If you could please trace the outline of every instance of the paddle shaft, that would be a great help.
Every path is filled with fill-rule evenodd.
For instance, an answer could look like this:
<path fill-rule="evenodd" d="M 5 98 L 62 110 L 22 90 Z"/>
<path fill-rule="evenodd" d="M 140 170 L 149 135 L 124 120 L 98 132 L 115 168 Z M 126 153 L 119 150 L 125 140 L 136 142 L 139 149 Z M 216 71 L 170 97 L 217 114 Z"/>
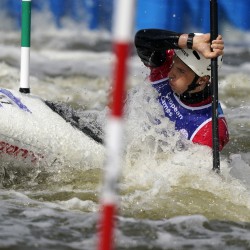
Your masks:
<path fill-rule="evenodd" d="M 211 81 L 213 90 L 212 101 L 212 121 L 213 143 L 213 170 L 219 172 L 220 170 L 220 165 L 219 144 L 219 140 L 218 119 L 218 60 L 217 58 L 213 58 L 212 60 L 211 58 Z M 218 36 L 218 7 L 217 0 L 210 0 L 210 25 L 211 41 L 216 39 Z"/>

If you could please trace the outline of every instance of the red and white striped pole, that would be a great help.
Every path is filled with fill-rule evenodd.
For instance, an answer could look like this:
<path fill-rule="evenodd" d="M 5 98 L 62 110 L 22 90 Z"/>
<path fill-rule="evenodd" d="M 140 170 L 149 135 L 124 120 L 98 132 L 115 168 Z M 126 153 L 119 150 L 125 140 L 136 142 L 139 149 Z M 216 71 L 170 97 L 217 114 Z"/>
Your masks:
<path fill-rule="evenodd" d="M 113 237 L 115 225 L 114 220 L 118 204 L 118 181 L 121 173 L 123 153 L 123 106 L 126 93 L 127 63 L 129 56 L 134 26 L 134 22 L 135 0 L 114 0 L 114 7 L 113 30 L 113 39 L 114 53 L 116 57 L 115 60 L 113 80 L 113 91 L 111 107 L 111 112 L 107 121 L 106 134 L 106 148 L 107 152 L 105 165 L 104 168 L 104 182 L 101 200 L 102 205 L 100 227 L 100 233 L 99 250 L 109 250 L 113 249 Z"/>

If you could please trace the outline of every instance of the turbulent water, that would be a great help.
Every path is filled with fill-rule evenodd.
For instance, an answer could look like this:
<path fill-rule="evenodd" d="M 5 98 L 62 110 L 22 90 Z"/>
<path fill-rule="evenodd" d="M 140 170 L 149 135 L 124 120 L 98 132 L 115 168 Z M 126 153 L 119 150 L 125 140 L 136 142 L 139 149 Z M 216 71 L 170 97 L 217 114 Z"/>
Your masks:
<path fill-rule="evenodd" d="M 120 197 L 119 212 L 116 220 L 115 249 L 250 249 L 250 144 L 248 137 L 250 130 L 250 70 L 250 50 L 246 45 L 242 46 L 226 46 L 224 65 L 220 74 L 219 94 L 227 119 L 230 132 L 230 142 L 221 153 L 221 175 L 212 172 L 212 154 L 210 149 L 192 144 L 182 138 L 179 133 L 174 131 L 173 124 L 165 119 L 160 123 L 155 122 L 163 113 L 155 99 L 156 94 L 147 81 L 147 71 L 135 55 L 130 61 L 130 72 L 128 80 L 128 97 L 126 101 L 125 132 L 125 153 L 120 186 Z M 1 164 L 0 215 L 0 249 L 95 249 L 98 239 L 97 226 L 99 218 L 99 201 L 102 184 L 102 174 L 103 164 L 90 167 L 87 163 L 79 167 L 68 162 L 62 162 L 54 167 L 24 167 L 15 168 Z M 98 119 L 98 123 L 104 126 L 110 89 L 113 56 L 110 52 L 110 36 L 103 32 L 88 32 L 77 29 L 67 29 L 59 30 L 43 28 L 32 33 L 31 68 L 31 93 L 49 101 L 65 103 L 81 113 L 90 110 Z M 20 34 L 16 31 L 5 31 L 0 33 L 0 87 L 17 90 L 19 88 Z M 86 144 L 86 148 L 81 148 L 83 156 L 88 151 L 88 161 L 95 162 L 96 152 Z M 104 155 L 101 162 L 105 160 Z"/>

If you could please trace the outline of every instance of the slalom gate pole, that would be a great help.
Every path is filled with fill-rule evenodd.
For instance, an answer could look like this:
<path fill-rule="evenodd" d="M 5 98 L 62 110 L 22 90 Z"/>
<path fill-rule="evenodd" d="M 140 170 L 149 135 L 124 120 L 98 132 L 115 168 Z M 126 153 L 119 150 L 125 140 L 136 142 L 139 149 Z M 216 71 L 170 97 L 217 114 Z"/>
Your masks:
<path fill-rule="evenodd" d="M 219 144 L 219 140 L 218 119 L 218 62 L 217 58 L 213 58 L 212 60 L 211 58 L 211 81 L 213 89 L 212 102 L 212 121 L 213 143 L 213 170 L 217 172 L 220 172 L 220 163 Z M 217 0 L 210 0 L 210 25 L 211 41 L 216 39 L 218 35 L 218 7 Z"/>
<path fill-rule="evenodd" d="M 30 39 L 31 19 L 31 0 L 22 0 L 22 14 L 21 35 L 21 53 L 20 74 L 20 86 L 19 91 L 22 93 L 30 93 L 29 79 L 30 59 Z"/>
<path fill-rule="evenodd" d="M 132 36 L 134 25 L 135 0 L 115 0 L 113 24 L 113 48 L 115 56 L 115 60 L 113 79 L 113 89 L 111 105 L 111 112 L 107 121 L 106 134 L 106 148 L 107 152 L 105 165 L 104 168 L 104 181 L 101 199 L 100 234 L 98 249 L 101 250 L 109 250 L 113 249 L 114 241 L 113 243 L 115 223 L 115 215 L 117 211 L 118 201 L 118 181 L 121 173 L 123 153 L 123 108 L 126 92 L 126 88 L 125 84 L 127 75 L 127 63 L 129 56 L 130 48 L 132 40 Z"/>

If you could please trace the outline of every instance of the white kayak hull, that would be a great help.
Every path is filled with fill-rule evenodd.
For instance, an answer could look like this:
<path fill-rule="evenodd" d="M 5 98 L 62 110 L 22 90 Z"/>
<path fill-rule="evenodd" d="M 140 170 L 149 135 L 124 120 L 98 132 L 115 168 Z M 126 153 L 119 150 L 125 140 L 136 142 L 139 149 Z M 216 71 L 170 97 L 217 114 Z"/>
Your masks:
<path fill-rule="evenodd" d="M 0 115 L 1 119 L 0 126 L 0 154 L 1 166 L 8 166 L 9 164 L 17 166 L 27 165 L 30 166 L 52 166 L 57 163 L 78 166 L 83 165 L 90 168 L 94 167 L 101 167 L 104 156 L 104 147 L 77 129 L 72 126 L 59 115 L 51 110 L 40 98 L 29 94 L 22 94 L 16 91 L 0 88 Z"/>

